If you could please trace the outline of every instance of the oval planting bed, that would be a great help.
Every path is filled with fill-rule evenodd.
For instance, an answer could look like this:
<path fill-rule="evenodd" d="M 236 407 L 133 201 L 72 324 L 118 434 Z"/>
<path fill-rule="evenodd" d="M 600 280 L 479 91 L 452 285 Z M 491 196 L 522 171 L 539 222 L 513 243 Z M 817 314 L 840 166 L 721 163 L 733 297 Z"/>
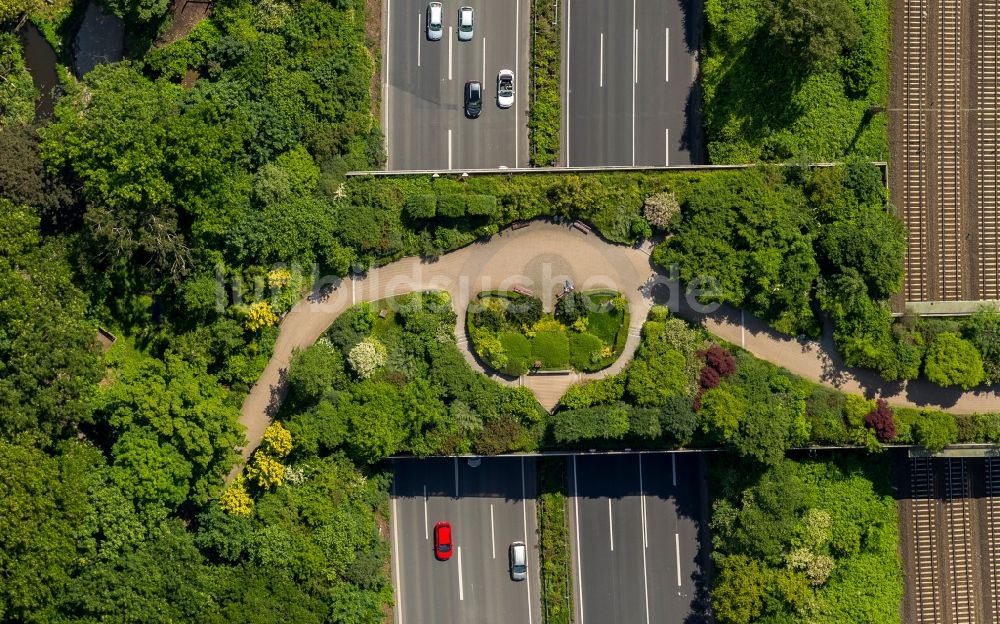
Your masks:
<path fill-rule="evenodd" d="M 552 371 L 573 369 L 582 372 L 593 372 L 608 367 L 622 354 L 627 337 L 629 312 L 627 302 L 619 292 L 609 289 L 567 293 L 558 300 L 553 313 L 545 313 L 540 298 L 512 291 L 490 291 L 479 293 L 467 310 L 467 327 L 475 352 L 487 365 L 506 375 L 517 376 L 533 371 Z"/>

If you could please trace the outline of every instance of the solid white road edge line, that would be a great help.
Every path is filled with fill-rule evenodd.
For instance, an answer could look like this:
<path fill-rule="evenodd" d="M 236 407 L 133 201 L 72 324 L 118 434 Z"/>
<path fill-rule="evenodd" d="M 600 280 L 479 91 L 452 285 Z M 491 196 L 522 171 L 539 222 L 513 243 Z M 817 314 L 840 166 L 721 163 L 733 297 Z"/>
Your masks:
<path fill-rule="evenodd" d="M 632 87 L 631 124 L 631 137 L 632 141 L 631 156 L 631 165 L 635 167 L 635 86 L 637 81 L 637 77 L 636 73 L 637 69 L 637 40 L 636 17 L 636 0 L 633 0 L 633 44 L 632 48 L 633 56 L 633 80 Z"/>
<path fill-rule="evenodd" d="M 483 45 L 483 50 L 482 71 L 482 82 L 485 88 L 486 80 L 486 37 L 482 37 Z"/>
<path fill-rule="evenodd" d="M 520 78 L 519 66 L 520 50 L 519 46 L 520 6 L 521 0 L 516 0 L 515 27 L 515 44 L 514 49 L 518 51 L 515 55 L 515 66 L 514 93 L 515 101 L 513 106 L 514 108 L 515 122 L 514 127 L 515 131 L 514 152 L 514 166 L 518 169 L 519 157 L 520 134 L 519 123 L 519 116 L 517 100 L 517 95 L 520 90 L 517 87 L 517 82 Z"/>
<path fill-rule="evenodd" d="M 665 28 L 665 81 L 669 82 L 669 28 Z"/>
<path fill-rule="evenodd" d="M 491 544 L 492 558 L 495 559 L 495 536 L 494 513 L 494 507 L 492 503 L 490 505 L 491 535 Z"/>
<path fill-rule="evenodd" d="M 395 496 L 392 499 L 392 515 L 394 562 L 394 589 L 397 617 L 397 623 L 403 624 L 402 609 L 402 589 L 400 583 L 400 567 L 398 542 L 397 507 L 397 502 Z"/>
<path fill-rule="evenodd" d="M 452 130 L 448 129 L 447 137 L 448 145 L 448 169 L 451 170 L 452 168 Z M 457 486 L 456 489 L 457 492 Z"/>
<path fill-rule="evenodd" d="M 449 40 L 448 63 L 448 79 L 452 81 L 452 70 L 453 48 L 453 38 L 452 27 L 449 27 Z"/>
<path fill-rule="evenodd" d="M 578 624 L 583 624 L 583 606 L 582 583 L 582 567 L 579 528 L 578 488 L 576 455 L 573 455 L 573 494 L 575 518 L 576 546 L 578 588 L 576 592 L 579 598 Z"/>
<path fill-rule="evenodd" d="M 464 593 L 463 580 L 462 565 L 461 546 L 457 546 L 458 568 L 458 572 L 459 594 L 460 601 L 464 601 Z"/>
<path fill-rule="evenodd" d="M 422 14 L 418 12 L 418 26 L 417 49 L 417 57 L 418 67 L 422 66 L 421 65 L 421 50 L 422 28 Z"/>
<path fill-rule="evenodd" d="M 385 76 L 383 88 L 383 129 L 386 153 L 386 168 L 391 170 L 391 166 L 392 150 L 390 150 L 388 145 L 390 133 L 389 132 L 389 81 L 390 79 L 389 66 L 391 38 L 391 0 L 386 0 L 386 34 L 385 67 Z"/>
<path fill-rule="evenodd" d="M 570 52 L 571 40 L 571 0 L 566 0 L 566 10 L 567 14 L 566 25 L 566 56 L 565 65 L 566 69 L 565 90 L 565 94 L 563 100 L 565 111 L 565 122 L 563 131 L 565 136 L 565 148 L 564 161 L 567 167 L 570 166 L 569 120 L 570 88 L 570 62 L 571 56 Z M 574 471 L 575 469 L 575 455 L 574 457 Z M 582 599 L 581 601 L 581 612 L 582 610 Z"/>
<path fill-rule="evenodd" d="M 681 574 L 680 563 L 679 540 L 679 534 L 675 532 L 675 549 L 676 555 L 677 577 L 677 586 L 680 587 L 681 585 Z"/>
<path fill-rule="evenodd" d="M 522 456 L 521 461 L 522 507 L 523 529 L 523 539 L 526 551 L 528 542 L 527 535 L 526 493 L 524 467 L 524 459 Z M 529 572 L 526 576 L 527 599 L 528 607 L 528 624 L 533 624 L 531 593 L 531 575 Z M 530 573 L 530 565 L 529 570 Z"/>
<path fill-rule="evenodd" d="M 646 551 L 648 547 L 646 513 L 645 498 L 643 486 L 642 461 L 642 455 L 638 454 L 639 464 L 640 497 L 641 509 L 641 518 L 643 545 L 642 554 L 644 582 L 644 595 L 646 618 L 646 624 L 649 624 L 648 576 L 647 575 L 647 556 Z"/>
<path fill-rule="evenodd" d="M 613 521 L 612 518 L 612 509 L 611 500 L 609 497 L 608 502 L 609 526 L 610 549 L 613 553 L 614 549 Z"/>

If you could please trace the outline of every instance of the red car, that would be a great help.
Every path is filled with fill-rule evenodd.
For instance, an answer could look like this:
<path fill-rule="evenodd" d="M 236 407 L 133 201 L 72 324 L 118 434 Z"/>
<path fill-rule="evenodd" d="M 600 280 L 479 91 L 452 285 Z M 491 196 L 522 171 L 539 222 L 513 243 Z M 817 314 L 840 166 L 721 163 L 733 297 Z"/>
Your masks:
<path fill-rule="evenodd" d="M 442 521 L 436 523 L 434 527 L 434 547 L 436 556 L 440 561 L 445 561 L 451 558 L 453 550 L 452 539 L 452 528 L 450 522 Z"/>

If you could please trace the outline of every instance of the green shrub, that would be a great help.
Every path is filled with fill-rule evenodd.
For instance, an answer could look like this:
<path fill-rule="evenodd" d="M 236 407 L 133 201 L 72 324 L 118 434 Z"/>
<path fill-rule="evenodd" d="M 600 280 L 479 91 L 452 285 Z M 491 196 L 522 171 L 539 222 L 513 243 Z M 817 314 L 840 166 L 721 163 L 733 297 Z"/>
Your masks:
<path fill-rule="evenodd" d="M 925 373 L 930 381 L 945 387 L 957 385 L 967 390 L 979 384 L 984 378 L 984 370 L 982 358 L 975 346 L 955 332 L 944 332 L 937 335 L 928 346 L 924 366 Z"/>
<path fill-rule="evenodd" d="M 625 374 L 619 374 L 601 379 L 571 386 L 560 400 L 560 407 L 571 410 L 589 407 L 594 405 L 611 403 L 620 400 L 624 394 L 625 384 Z"/>
<path fill-rule="evenodd" d="M 498 206 L 496 197 L 492 195 L 484 195 L 475 194 L 466 196 L 466 211 L 469 216 L 480 216 L 493 217 L 496 215 Z"/>
<path fill-rule="evenodd" d="M 651 408 L 638 408 L 632 407 L 629 412 L 629 435 L 648 440 L 653 440 L 659 438 L 662 432 L 659 416 L 659 410 Z"/>
<path fill-rule="evenodd" d="M 566 332 L 556 331 L 540 331 L 535 334 L 531 341 L 532 345 L 532 358 L 541 362 L 542 369 L 563 369 L 569 364 L 569 344 Z"/>
<path fill-rule="evenodd" d="M 406 211 L 408 216 L 412 219 L 416 220 L 433 218 L 436 214 L 437 196 L 430 194 L 423 194 L 419 195 L 414 195 L 408 198 L 406 202 Z"/>
<path fill-rule="evenodd" d="M 551 419 L 553 434 L 556 441 L 560 443 L 570 443 L 583 440 L 610 439 L 620 439 L 628 433 L 630 422 L 630 410 L 628 406 L 621 403 L 608 406 L 599 406 L 575 410 L 562 410 L 555 413 Z"/>
<path fill-rule="evenodd" d="M 569 362 L 576 370 L 584 371 L 598 370 L 603 367 L 601 361 L 600 352 L 603 345 L 602 340 L 589 333 L 569 332 Z"/>
<path fill-rule="evenodd" d="M 958 435 L 958 428 L 954 418 L 949 414 L 934 410 L 924 410 L 914 423 L 912 428 L 914 441 L 928 450 L 934 452 L 938 452 L 948 445 L 957 441 Z"/>
<path fill-rule="evenodd" d="M 436 208 L 437 215 L 450 218 L 458 218 L 464 216 L 466 212 L 466 196 L 458 194 L 442 194 L 437 197 Z"/>

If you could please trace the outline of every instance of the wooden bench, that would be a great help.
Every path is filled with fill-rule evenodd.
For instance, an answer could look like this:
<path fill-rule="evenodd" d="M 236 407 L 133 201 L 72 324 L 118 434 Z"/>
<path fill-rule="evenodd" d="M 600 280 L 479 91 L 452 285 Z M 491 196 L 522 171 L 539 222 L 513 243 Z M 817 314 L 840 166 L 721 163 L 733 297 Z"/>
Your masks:
<path fill-rule="evenodd" d="M 384 319 L 387 317 L 389 311 L 388 308 L 384 308 L 380 310 L 379 315 L 378 313 L 379 318 Z"/>
<path fill-rule="evenodd" d="M 513 230 L 517 230 L 526 227 L 530 225 L 530 221 L 516 221 L 512 223 L 511 228 Z"/>
<path fill-rule="evenodd" d="M 572 226 L 576 229 L 584 233 L 584 234 L 588 234 L 592 231 L 591 227 L 581 221 L 578 220 L 573 222 Z"/>
<path fill-rule="evenodd" d="M 567 289 L 563 289 L 563 290 L 556 294 L 555 297 L 557 301 L 561 300 L 567 293 Z"/>
<path fill-rule="evenodd" d="M 533 291 L 522 286 L 518 285 L 513 288 L 513 291 L 522 295 L 529 296 L 533 296 Z"/>

